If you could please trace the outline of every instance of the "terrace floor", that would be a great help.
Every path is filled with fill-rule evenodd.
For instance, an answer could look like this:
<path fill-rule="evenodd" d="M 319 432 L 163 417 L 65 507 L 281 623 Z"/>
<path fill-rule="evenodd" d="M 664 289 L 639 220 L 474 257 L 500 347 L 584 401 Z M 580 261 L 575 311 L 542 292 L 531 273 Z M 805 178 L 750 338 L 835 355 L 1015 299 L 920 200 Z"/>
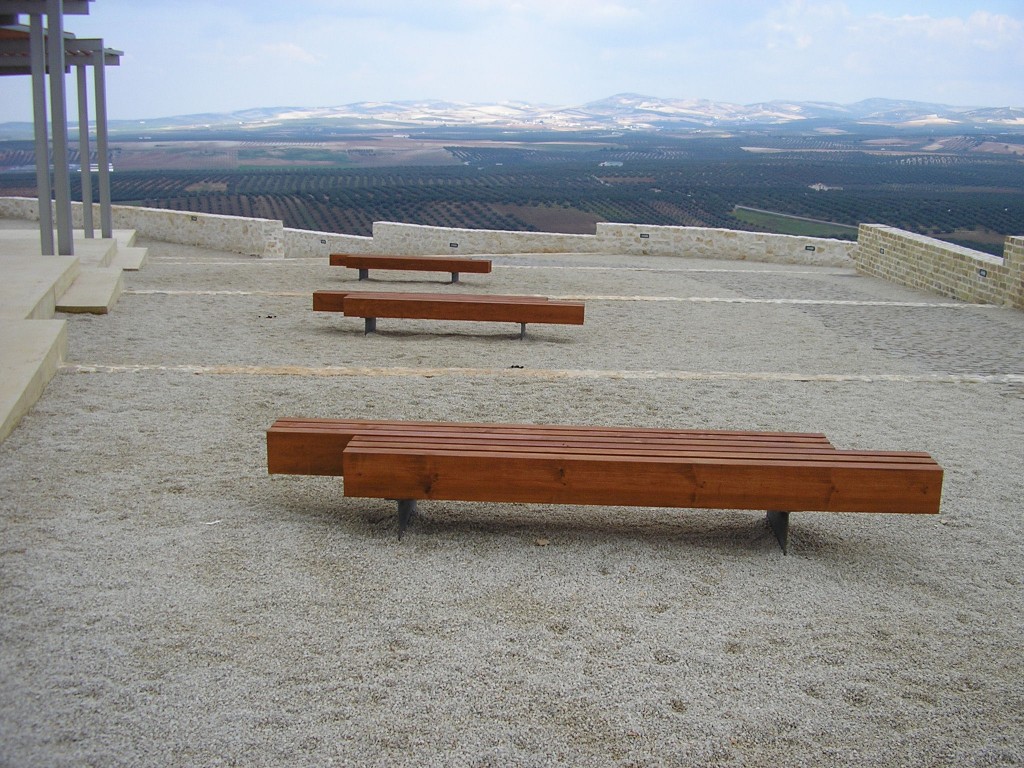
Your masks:
<path fill-rule="evenodd" d="M 1024 312 L 939 299 L 841 269 L 607 254 L 494 255 L 494 271 L 445 286 L 446 275 L 385 274 L 368 284 L 320 259 L 270 260 L 143 240 L 145 268 L 123 273 L 123 292 L 107 314 L 60 313 L 19 323 L 63 323 L 65 343 L 49 383 L 0 446 L 0 765 L 812 765 L 853 766 L 1020 765 L 1024 760 L 1023 472 Z M 941 515 L 935 516 L 796 513 L 791 517 L 790 554 L 780 552 L 762 514 L 706 510 L 431 503 L 401 543 L 391 503 L 345 497 L 341 479 L 267 475 L 264 434 L 273 419 L 286 415 L 822 431 L 840 448 L 928 451 L 946 468 Z M 582 299 L 587 304 L 585 326 L 530 326 L 525 340 L 511 324 L 379 320 L 378 333 L 364 337 L 361 320 L 311 312 L 311 292 L 323 288 L 535 294 Z"/>

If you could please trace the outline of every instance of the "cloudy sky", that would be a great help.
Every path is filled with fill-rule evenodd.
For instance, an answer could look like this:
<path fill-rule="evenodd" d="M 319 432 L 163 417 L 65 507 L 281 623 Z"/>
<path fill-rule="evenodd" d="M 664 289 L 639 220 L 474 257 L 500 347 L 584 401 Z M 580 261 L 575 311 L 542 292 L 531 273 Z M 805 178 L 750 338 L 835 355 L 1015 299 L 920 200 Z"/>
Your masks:
<path fill-rule="evenodd" d="M 562 105 L 582 104 L 624 91 L 671 98 L 701 98 L 745 104 L 776 99 L 848 102 L 875 97 L 933 101 L 962 106 L 1024 106 L 1024 0 L 486 0 L 174 0 L 94 0 L 90 16 L 68 17 L 67 29 L 80 37 L 103 37 L 107 46 L 125 51 L 120 65 L 108 74 L 109 117 L 117 120 L 278 106 L 327 106 L 362 101 L 425 99 L 478 102 L 522 101 Z M 0 77 L 0 122 L 32 119 L 27 77 Z"/>

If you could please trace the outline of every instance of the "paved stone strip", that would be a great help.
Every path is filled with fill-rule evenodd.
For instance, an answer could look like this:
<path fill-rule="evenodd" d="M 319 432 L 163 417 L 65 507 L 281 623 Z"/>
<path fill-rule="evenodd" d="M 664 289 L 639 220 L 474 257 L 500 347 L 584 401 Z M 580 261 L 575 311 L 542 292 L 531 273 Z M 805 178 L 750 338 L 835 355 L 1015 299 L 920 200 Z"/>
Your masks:
<path fill-rule="evenodd" d="M 874 383 L 883 382 L 957 384 L 1024 384 L 1024 374 L 977 375 L 973 374 L 868 374 L 809 374 L 797 372 L 664 371 L 646 370 L 483 368 L 437 368 L 334 366 L 226 366 L 129 364 L 125 365 L 83 364 L 64 364 L 59 371 L 66 374 L 103 374 L 165 372 L 199 375 L 296 376 L 311 377 L 484 377 L 505 376 L 540 379 L 681 380 L 724 381 L 823 382 L 835 383 L 852 382 Z"/>
<path fill-rule="evenodd" d="M 673 273 L 722 273 L 755 274 L 816 275 L 855 275 L 853 268 L 820 268 L 813 270 L 797 270 L 734 268 L 686 268 L 664 267 L 566 265 L 547 264 L 525 265 L 493 264 L 492 269 L 525 270 L 609 271 Z M 208 267 L 213 266 L 280 266 L 294 264 L 324 263 L 324 257 L 298 257 L 283 259 L 259 259 L 244 261 L 195 261 L 187 257 L 162 256 L 159 261 L 178 266 Z M 570 258 L 586 254 L 569 254 Z M 481 259 L 487 255 L 479 255 Z"/>
<path fill-rule="evenodd" d="M 866 300 L 806 299 L 729 297 L 687 297 L 624 295 L 552 295 L 547 298 L 563 301 L 612 301 L 702 303 L 772 304 L 783 305 L 825 305 L 970 309 L 1004 309 L 996 305 L 974 304 L 959 302 L 917 302 Z M 255 296 L 308 297 L 310 292 L 282 291 L 181 290 L 157 289 L 124 290 L 122 295 L 215 296 Z"/>

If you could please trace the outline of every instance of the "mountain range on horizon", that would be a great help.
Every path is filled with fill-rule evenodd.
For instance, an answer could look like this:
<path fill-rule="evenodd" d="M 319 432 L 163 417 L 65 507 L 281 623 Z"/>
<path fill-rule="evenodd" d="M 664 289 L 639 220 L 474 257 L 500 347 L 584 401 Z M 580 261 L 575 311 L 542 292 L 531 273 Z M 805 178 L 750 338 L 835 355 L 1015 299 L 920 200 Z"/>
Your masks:
<path fill-rule="evenodd" d="M 562 130 L 697 131 L 711 129 L 725 130 L 777 126 L 825 130 L 856 125 L 982 131 L 1024 131 L 1024 107 L 951 106 L 946 104 L 879 98 L 872 98 L 848 104 L 823 101 L 794 101 L 776 100 L 743 105 L 703 99 L 661 98 L 632 93 L 622 93 L 572 107 L 514 101 L 490 103 L 476 103 L 430 100 L 366 101 L 327 107 L 264 107 L 221 113 L 202 113 L 150 119 L 108 121 L 112 130 L 150 130 L 196 128 L 251 128 L 304 123 L 329 124 L 359 130 L 403 130 L 415 128 L 473 126 L 477 127 Z M 8 128 L 26 124 L 6 123 Z"/>
<path fill-rule="evenodd" d="M 592 129 L 675 130 L 790 124 L 802 122 L 853 122 L 892 126 L 966 126 L 991 129 L 1024 128 L 1024 108 L 1004 107 L 962 107 L 926 102 L 872 98 L 849 104 L 814 101 L 772 101 L 743 105 L 700 99 L 676 99 L 624 93 L 576 106 L 560 106 L 522 102 L 478 103 L 420 100 L 359 102 L 331 107 L 267 107 L 221 114 L 191 115 L 165 119 L 177 123 L 257 123 L 304 120 L 345 120 L 379 124 L 383 127 L 459 125 Z M 145 120 L 147 126 L 164 121 Z"/>

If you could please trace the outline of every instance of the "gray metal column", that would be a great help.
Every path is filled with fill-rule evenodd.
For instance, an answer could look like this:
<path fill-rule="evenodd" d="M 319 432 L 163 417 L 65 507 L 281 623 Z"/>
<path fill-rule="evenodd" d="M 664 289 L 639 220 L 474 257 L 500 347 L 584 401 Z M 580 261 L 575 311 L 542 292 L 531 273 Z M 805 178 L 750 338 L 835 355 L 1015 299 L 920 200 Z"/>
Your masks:
<path fill-rule="evenodd" d="M 92 200 L 92 178 L 90 166 L 89 129 L 87 83 L 87 67 L 83 63 L 75 66 L 77 78 L 79 138 L 80 176 L 84 234 L 86 238 L 94 238 Z"/>
<path fill-rule="evenodd" d="M 47 58 L 49 70 L 51 119 L 53 142 L 54 192 L 56 204 L 57 252 L 61 255 L 74 255 L 71 215 L 67 133 L 63 21 L 63 0 L 47 0 Z"/>
<path fill-rule="evenodd" d="M 45 80 L 46 64 L 45 38 L 41 14 L 31 14 L 30 19 L 30 56 L 33 103 L 36 174 L 41 255 L 54 255 L 54 245 L 52 203 L 52 188 L 49 167 L 49 153 Z"/>
<path fill-rule="evenodd" d="M 105 69 L 106 63 L 102 40 L 100 42 L 99 50 L 93 54 L 94 64 L 94 86 L 96 137 L 98 167 L 101 234 L 103 238 L 112 238 L 112 221 L 108 145 L 107 106 L 105 83 Z"/>

